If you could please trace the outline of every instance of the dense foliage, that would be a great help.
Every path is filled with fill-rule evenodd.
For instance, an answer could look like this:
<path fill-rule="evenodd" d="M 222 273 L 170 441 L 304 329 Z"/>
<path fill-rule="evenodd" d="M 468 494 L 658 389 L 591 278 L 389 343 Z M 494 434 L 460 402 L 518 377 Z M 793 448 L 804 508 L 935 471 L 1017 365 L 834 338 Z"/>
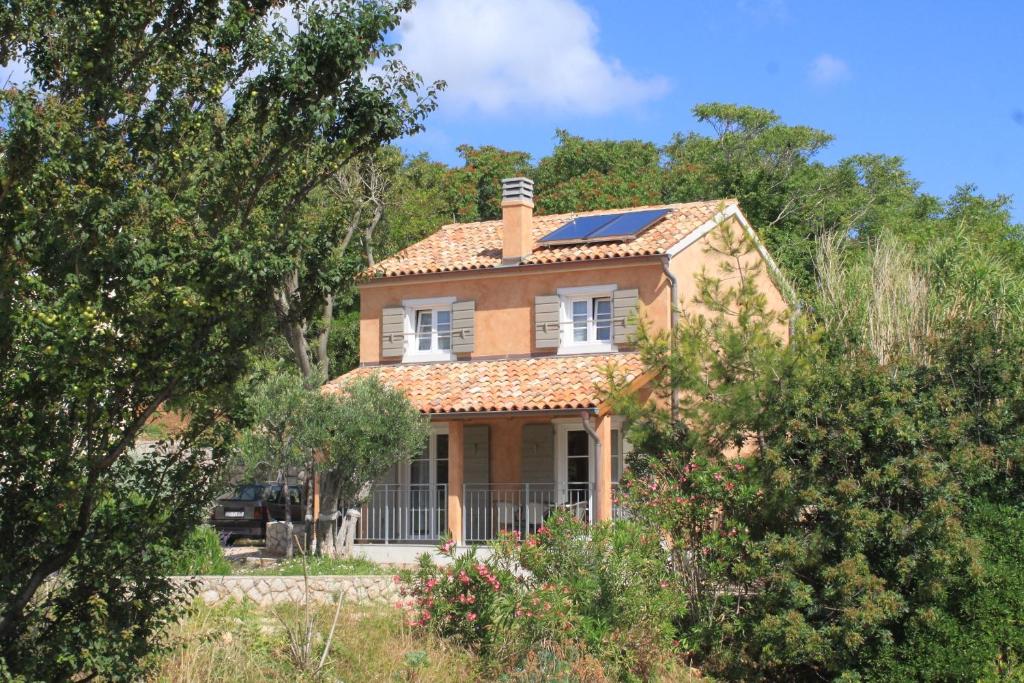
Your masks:
<path fill-rule="evenodd" d="M 458 553 L 452 541 L 442 543 L 441 550 L 452 562 L 439 567 L 425 554 L 417 570 L 405 576 L 408 599 L 402 605 L 409 610 L 411 624 L 455 641 L 476 651 L 497 670 L 527 673 L 561 674 L 575 680 L 648 680 L 672 668 L 674 627 L 684 608 L 674 580 L 665 563 L 658 536 L 623 521 L 588 527 L 568 514 L 555 514 L 525 542 L 516 533 L 505 533 L 491 545 L 491 555 L 481 560 L 473 549 Z"/>
<path fill-rule="evenodd" d="M 166 557 L 200 518 L 210 492 L 210 461 L 219 459 L 229 430 L 220 410 L 246 365 L 247 351 L 268 337 L 272 294 L 301 257 L 310 258 L 335 238 L 300 223 L 308 196 L 350 159 L 418 128 L 434 99 L 394 56 L 396 48 L 385 40 L 410 2 L 289 2 L 289 23 L 273 3 L 198 1 L 181 3 L 124 2 L 109 6 L 29 1 L 0 5 L 0 61 L 21 60 L 29 76 L 0 95 L 0 514 L 0 657 L 12 673 L 50 680 L 81 676 L 130 677 L 132 663 L 169 611 Z M 153 411 L 173 401 L 191 416 L 188 428 L 161 456 L 128 453 Z M 299 316 L 306 304 L 292 300 L 291 314 Z"/>
<path fill-rule="evenodd" d="M 699 289 L 710 314 L 685 314 L 675 334 L 641 334 L 640 344 L 646 363 L 663 371 L 659 393 L 679 392 L 680 420 L 674 423 L 666 410 L 613 391 L 613 397 L 634 420 L 632 435 L 638 446 L 625 502 L 636 517 L 673 538 L 673 566 L 691 599 L 683 638 L 701 667 L 729 679 L 808 680 L 971 680 L 1019 675 L 1022 637 L 1016 600 L 1005 596 L 1024 580 L 1024 568 L 1002 559 L 1003 539 L 1020 535 L 1022 440 L 1024 436 L 1024 338 L 989 307 L 942 306 L 946 292 L 936 299 L 934 324 L 922 327 L 899 316 L 880 334 L 877 315 L 843 317 L 841 325 L 805 317 L 788 344 L 772 333 L 773 318 L 739 261 L 727 274 L 703 274 Z M 884 277 L 905 277 L 903 269 L 880 268 L 871 283 L 887 292 Z M 737 246 L 722 233 L 717 251 L 732 254 Z M 863 289 L 847 295 L 869 299 L 879 293 Z"/>

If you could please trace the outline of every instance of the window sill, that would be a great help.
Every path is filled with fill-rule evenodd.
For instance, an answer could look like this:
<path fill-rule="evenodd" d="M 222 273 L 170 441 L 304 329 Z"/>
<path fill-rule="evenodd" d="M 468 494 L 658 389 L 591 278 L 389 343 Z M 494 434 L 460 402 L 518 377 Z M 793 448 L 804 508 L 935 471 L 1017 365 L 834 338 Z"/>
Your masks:
<path fill-rule="evenodd" d="M 402 359 L 402 363 L 415 363 L 428 362 L 451 361 L 456 359 L 455 354 L 450 351 L 433 351 L 425 352 L 407 353 Z"/>
<path fill-rule="evenodd" d="M 564 344 L 558 347 L 558 355 L 568 355 L 598 353 L 610 353 L 617 352 L 617 348 L 613 343 L 607 342 L 581 342 L 572 344 Z"/>

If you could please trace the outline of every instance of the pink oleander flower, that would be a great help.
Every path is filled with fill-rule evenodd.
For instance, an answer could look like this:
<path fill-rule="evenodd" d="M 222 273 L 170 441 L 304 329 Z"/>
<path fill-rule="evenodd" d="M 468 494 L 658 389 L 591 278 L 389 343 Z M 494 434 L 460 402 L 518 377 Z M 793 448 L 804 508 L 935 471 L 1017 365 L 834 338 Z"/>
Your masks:
<path fill-rule="evenodd" d="M 469 612 L 466 616 L 466 620 L 470 622 L 474 622 L 477 618 L 477 614 L 473 612 Z"/>
<path fill-rule="evenodd" d="M 716 481 L 722 481 L 723 477 L 722 473 L 720 472 L 716 472 L 713 476 Z"/>
<path fill-rule="evenodd" d="M 436 578 L 431 578 L 427 580 L 426 585 L 426 589 L 429 591 L 433 589 L 436 586 L 438 582 Z"/>
<path fill-rule="evenodd" d="M 726 483 L 724 488 L 728 491 L 733 491 L 735 487 L 734 483 L 730 481 Z"/>
<path fill-rule="evenodd" d="M 396 583 L 396 585 L 401 583 L 401 579 L 399 575 L 395 575 L 392 578 L 395 585 Z"/>

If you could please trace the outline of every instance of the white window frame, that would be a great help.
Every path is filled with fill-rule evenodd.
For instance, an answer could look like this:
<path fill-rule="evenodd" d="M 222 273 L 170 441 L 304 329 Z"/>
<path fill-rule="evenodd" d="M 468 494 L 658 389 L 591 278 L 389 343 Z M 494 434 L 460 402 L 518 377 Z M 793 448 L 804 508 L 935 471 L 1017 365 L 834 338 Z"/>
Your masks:
<path fill-rule="evenodd" d="M 436 312 L 446 310 L 451 314 L 452 304 L 456 302 L 456 297 L 435 297 L 429 298 L 403 300 L 402 304 L 405 312 L 404 321 L 405 350 L 403 355 L 402 362 L 410 363 L 455 360 L 455 354 L 451 349 L 443 350 L 436 348 L 437 338 Z M 416 326 L 418 312 L 428 310 L 433 311 L 432 322 L 432 348 L 427 351 L 419 351 Z"/>
<path fill-rule="evenodd" d="M 438 484 L 447 485 L 448 481 L 437 481 L 437 436 L 442 435 L 449 435 L 449 428 L 447 424 L 431 424 L 429 428 L 430 432 L 426 456 L 428 461 L 429 481 L 425 483 L 433 488 Z M 412 459 L 401 464 L 398 474 L 397 481 L 407 492 L 412 485 L 411 476 L 411 469 Z M 413 459 L 419 459 L 425 457 L 421 455 Z"/>
<path fill-rule="evenodd" d="M 564 503 L 568 498 L 568 450 L 567 446 L 568 432 L 573 431 L 585 431 L 579 418 L 557 418 L 552 420 L 554 428 L 554 478 L 556 489 L 556 498 L 559 503 Z M 619 436 L 619 478 L 615 481 L 614 476 L 615 466 L 612 467 L 613 479 L 613 485 L 619 483 L 625 471 L 627 455 L 632 453 L 634 449 L 625 434 L 625 419 L 621 416 L 612 416 L 612 422 L 611 429 L 617 431 Z M 594 441 L 588 437 L 588 451 L 589 461 L 588 470 L 591 488 L 595 485 L 596 472 L 594 458 Z M 615 457 L 613 449 L 612 457 Z"/>
<path fill-rule="evenodd" d="M 441 507 L 435 497 L 438 484 L 448 485 L 448 481 L 438 481 L 437 476 L 438 450 L 437 444 L 439 435 L 449 435 L 449 426 L 445 424 L 431 424 L 426 453 L 414 459 L 425 459 L 428 466 L 428 481 L 413 484 L 411 476 L 412 468 L 412 460 L 402 463 L 398 475 L 400 499 L 406 518 L 398 523 L 407 529 L 406 538 L 429 538 L 434 537 L 445 528 L 446 522 L 437 519 Z M 427 487 L 426 508 L 413 508 L 413 485 Z M 411 531 L 415 519 L 424 519 L 430 523 L 430 527 L 422 534 L 416 534 Z M 449 449 L 448 462 L 450 468 L 450 451 L 451 445 L 449 440 Z"/>
<path fill-rule="evenodd" d="M 617 288 L 615 284 L 589 286 L 560 288 L 556 292 L 560 300 L 559 313 L 559 326 L 560 332 L 558 354 L 562 355 L 588 353 L 616 352 L 617 348 L 614 342 L 614 318 L 610 319 L 608 341 L 597 341 L 592 301 L 596 298 L 610 298 L 610 312 L 614 317 L 614 306 L 613 295 Z M 575 301 L 588 301 L 588 340 L 583 342 L 575 341 L 573 332 L 572 307 Z"/>

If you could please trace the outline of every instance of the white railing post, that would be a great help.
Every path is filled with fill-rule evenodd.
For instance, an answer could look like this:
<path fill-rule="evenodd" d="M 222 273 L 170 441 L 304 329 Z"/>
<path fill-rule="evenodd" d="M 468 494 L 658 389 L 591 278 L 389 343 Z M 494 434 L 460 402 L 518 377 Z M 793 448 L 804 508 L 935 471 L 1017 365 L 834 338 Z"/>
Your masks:
<path fill-rule="evenodd" d="M 521 536 L 525 537 L 528 534 L 531 527 L 530 522 L 530 512 L 532 500 L 530 494 L 530 483 L 524 483 L 523 509 L 523 516 L 525 519 L 525 523 L 524 527 L 521 531 Z"/>

